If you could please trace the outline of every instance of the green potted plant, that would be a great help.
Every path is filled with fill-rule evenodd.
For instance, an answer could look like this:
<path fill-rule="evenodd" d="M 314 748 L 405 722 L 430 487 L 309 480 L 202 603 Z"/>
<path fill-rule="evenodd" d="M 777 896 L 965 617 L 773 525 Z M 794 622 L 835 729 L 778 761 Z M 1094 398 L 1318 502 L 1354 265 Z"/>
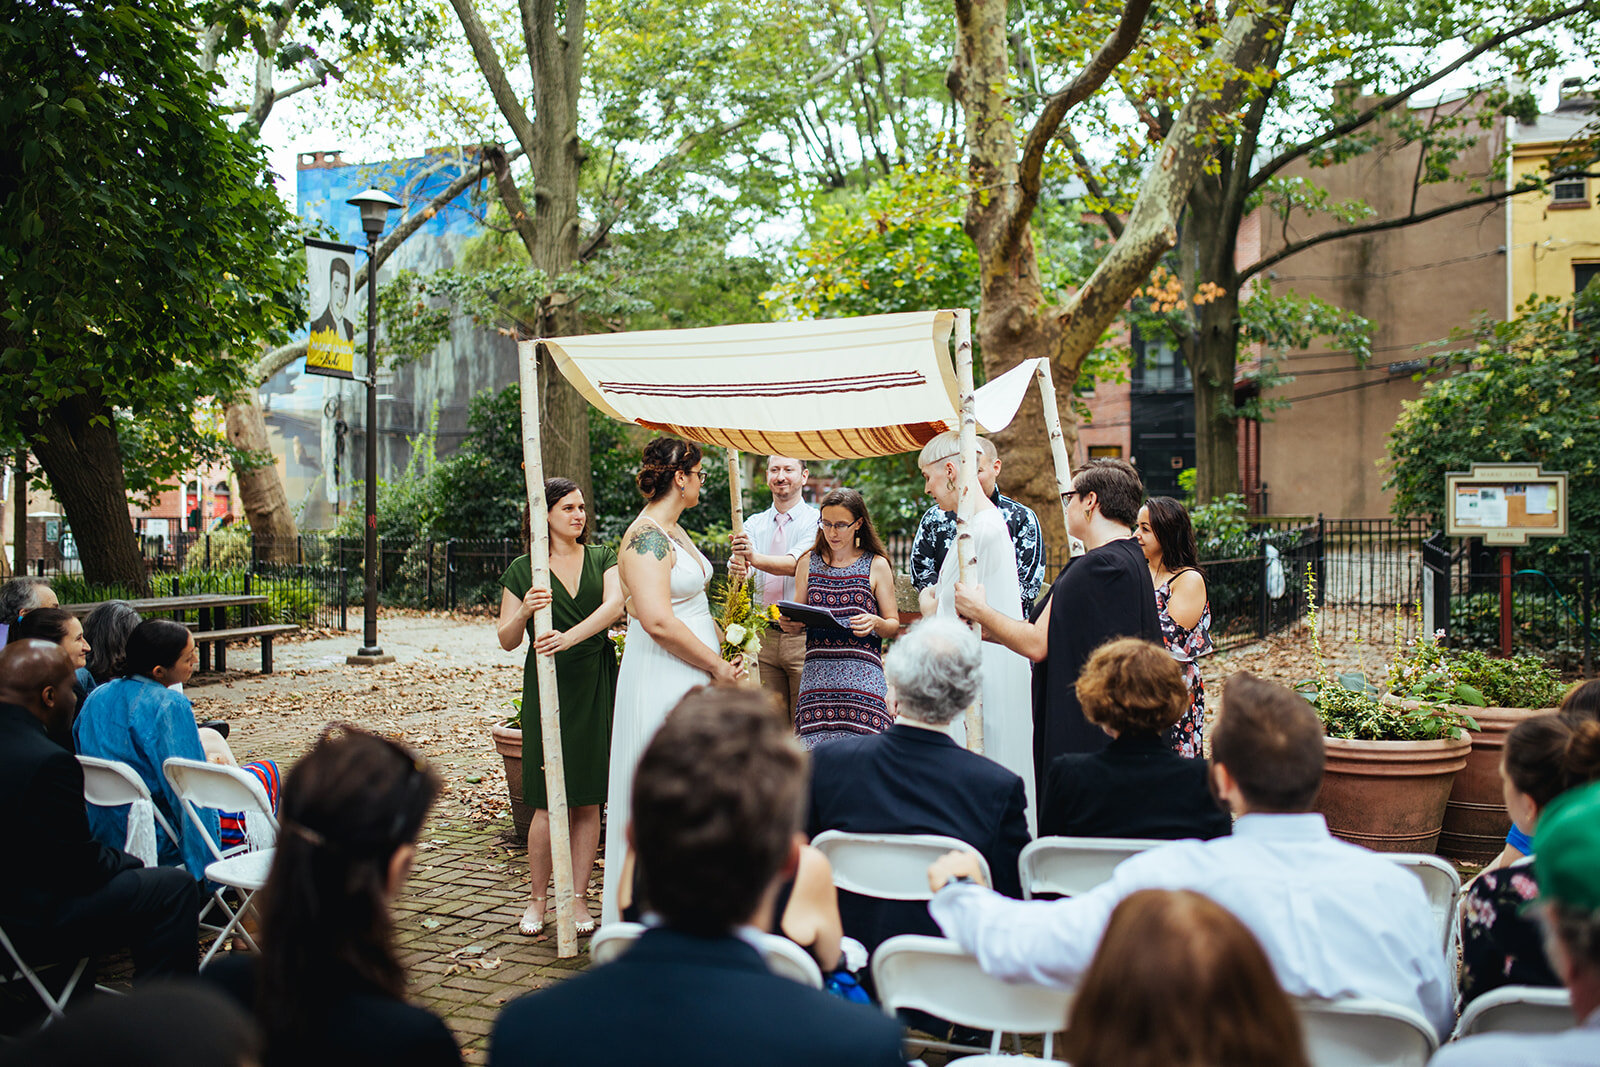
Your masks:
<path fill-rule="evenodd" d="M 515 834 L 518 841 L 526 841 L 533 810 L 525 804 L 523 795 L 521 698 L 517 696 L 506 703 L 513 709 L 513 714 L 503 721 L 492 726 L 491 733 L 497 751 L 503 759 Z"/>
<path fill-rule="evenodd" d="M 1390 679 L 1392 691 L 1410 694 L 1420 691 L 1452 704 L 1473 718 L 1472 743 L 1465 768 L 1456 776 L 1449 798 L 1439 843 L 1439 853 L 1451 859 L 1480 864 L 1489 862 L 1500 850 L 1512 821 L 1504 806 L 1499 769 L 1505 738 L 1511 729 L 1524 720 L 1545 713 L 1560 703 L 1564 690 L 1557 673 L 1536 656 L 1518 656 L 1511 659 L 1494 658 L 1481 651 L 1442 649 L 1432 637 L 1414 643 L 1410 654 L 1391 663 Z"/>
<path fill-rule="evenodd" d="M 1387 698 L 1358 671 L 1330 678 L 1324 666 L 1315 603 L 1315 576 L 1308 571 L 1308 617 L 1318 674 L 1299 687 L 1316 708 L 1325 726 L 1326 766 L 1316 809 L 1325 816 L 1332 834 L 1381 852 L 1432 852 L 1437 846 L 1451 789 L 1473 743 L 1468 731 L 1477 725 L 1460 707 L 1433 699 L 1418 677 L 1417 696 L 1408 691 L 1404 699 Z M 1428 686 L 1443 685 L 1443 679 L 1432 679 Z"/>

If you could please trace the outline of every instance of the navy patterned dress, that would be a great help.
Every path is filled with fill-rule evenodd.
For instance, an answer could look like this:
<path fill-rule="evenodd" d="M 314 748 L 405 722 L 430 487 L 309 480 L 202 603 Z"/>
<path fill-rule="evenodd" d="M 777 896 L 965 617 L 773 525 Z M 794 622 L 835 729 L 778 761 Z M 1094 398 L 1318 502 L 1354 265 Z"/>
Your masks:
<path fill-rule="evenodd" d="M 795 717 L 796 732 L 806 749 L 844 737 L 882 733 L 893 723 L 886 706 L 886 685 L 881 656 L 882 642 L 879 636 L 859 637 L 849 630 L 814 627 L 807 629 L 807 647 Z M 877 614 L 878 604 L 871 588 L 870 572 L 875 556 L 864 552 L 856 562 L 844 568 L 829 567 L 814 550 L 811 554 L 805 603 L 834 612 L 842 621 L 863 612 Z"/>

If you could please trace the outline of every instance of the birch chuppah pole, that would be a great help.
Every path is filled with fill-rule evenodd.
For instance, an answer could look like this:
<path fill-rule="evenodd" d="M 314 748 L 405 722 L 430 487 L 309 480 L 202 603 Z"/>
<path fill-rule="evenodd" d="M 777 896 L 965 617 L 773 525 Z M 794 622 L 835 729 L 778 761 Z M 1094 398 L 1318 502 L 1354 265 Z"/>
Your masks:
<path fill-rule="evenodd" d="M 959 489 L 954 550 L 958 553 L 959 581 L 966 586 L 973 582 L 977 563 L 971 520 L 976 508 L 977 494 L 980 490 L 976 480 L 977 458 L 977 424 L 969 309 L 955 310 L 954 338 L 957 381 L 960 397 L 960 424 Z M 981 688 L 979 696 L 965 711 L 966 739 L 969 750 L 980 754 L 984 752 Z"/>
<path fill-rule="evenodd" d="M 1049 359 L 1038 359 L 1036 374 L 1041 397 L 1043 416 L 1051 451 L 1064 526 L 1070 542 L 1071 537 L 1067 522 L 1067 507 L 1073 485 L 1069 459 L 1064 444 L 1064 434 L 1062 430 Z"/>
<path fill-rule="evenodd" d="M 739 450 L 730 448 L 726 452 L 731 514 L 731 530 L 734 535 L 743 534 L 742 509 L 743 484 Z M 747 671 L 746 682 L 752 687 L 760 688 L 759 662 L 755 659 L 750 659 L 745 664 Z M 748 574 L 745 580 L 749 581 Z"/>
<path fill-rule="evenodd" d="M 534 658 L 539 698 L 539 725 L 543 747 L 557 924 L 557 951 L 560 958 L 574 958 L 577 954 L 575 895 L 559 710 L 559 698 L 554 657 L 535 652 Z M 548 514 L 545 496 L 540 436 L 537 352 L 541 345 L 533 341 L 518 342 L 525 477 L 530 514 L 530 560 L 533 589 L 550 587 Z M 552 608 L 547 605 L 534 612 L 534 635 L 541 635 L 552 630 Z"/>

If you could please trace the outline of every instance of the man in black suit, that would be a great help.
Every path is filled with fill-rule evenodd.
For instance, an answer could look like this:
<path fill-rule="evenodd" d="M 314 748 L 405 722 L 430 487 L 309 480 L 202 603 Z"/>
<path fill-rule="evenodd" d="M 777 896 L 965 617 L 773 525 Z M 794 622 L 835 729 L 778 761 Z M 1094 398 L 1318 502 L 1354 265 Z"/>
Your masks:
<path fill-rule="evenodd" d="M 847 1065 L 904 1065 L 900 1026 L 883 1015 L 772 974 L 745 936 L 749 929 L 771 930 L 775 895 L 798 866 L 805 792 L 805 757 L 786 726 L 773 716 L 761 690 L 704 687 L 691 692 L 668 716 L 641 756 L 634 781 L 628 841 L 636 857 L 639 891 L 658 920 L 620 959 L 513 1002 L 500 1014 L 491 1039 L 491 1066 L 683 1064 L 704 1067 Z"/>
<path fill-rule="evenodd" d="M 961 748 L 949 735 L 948 726 L 975 700 L 981 685 L 981 648 L 971 629 L 950 619 L 930 618 L 918 623 L 895 643 L 884 662 L 895 722 L 885 734 L 825 744 L 814 750 L 808 833 L 813 836 L 830 829 L 861 833 L 945 834 L 970 844 L 985 857 L 999 893 L 1021 897 L 1018 857 L 1029 838 L 1022 778 L 990 760 Z M 904 933 L 939 935 L 924 901 L 885 901 L 841 892 L 840 909 L 845 934 L 860 940 L 870 951 L 888 937 Z"/>
<path fill-rule="evenodd" d="M 0 923 L 24 957 L 31 961 L 68 959 L 123 945 L 131 947 L 137 979 L 196 973 L 198 887 L 183 869 L 174 868 L 145 869 L 137 858 L 94 841 L 86 819 L 83 774 L 74 756 L 51 740 L 46 730 L 68 729 L 76 704 L 73 669 L 65 651 L 47 641 L 23 640 L 0 650 L 0 853 L 11 867 L 0 881 Z"/>

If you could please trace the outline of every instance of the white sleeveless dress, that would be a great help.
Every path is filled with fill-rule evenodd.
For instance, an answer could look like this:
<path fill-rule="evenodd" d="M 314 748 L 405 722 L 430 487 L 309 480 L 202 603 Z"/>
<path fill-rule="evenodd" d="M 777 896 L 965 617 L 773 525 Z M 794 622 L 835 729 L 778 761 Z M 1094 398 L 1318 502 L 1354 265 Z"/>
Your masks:
<path fill-rule="evenodd" d="M 636 617 L 630 617 L 618 676 L 609 768 L 602 910 L 601 923 L 613 923 L 620 919 L 617 897 L 627 851 L 625 832 L 630 816 L 631 788 L 635 769 L 642 752 L 668 713 L 691 688 L 710 682 L 710 675 L 657 645 Z M 713 650 L 720 646 L 705 589 L 713 571 L 710 562 L 695 548 L 692 553 L 673 541 L 673 562 L 669 581 L 673 614 Z"/>

